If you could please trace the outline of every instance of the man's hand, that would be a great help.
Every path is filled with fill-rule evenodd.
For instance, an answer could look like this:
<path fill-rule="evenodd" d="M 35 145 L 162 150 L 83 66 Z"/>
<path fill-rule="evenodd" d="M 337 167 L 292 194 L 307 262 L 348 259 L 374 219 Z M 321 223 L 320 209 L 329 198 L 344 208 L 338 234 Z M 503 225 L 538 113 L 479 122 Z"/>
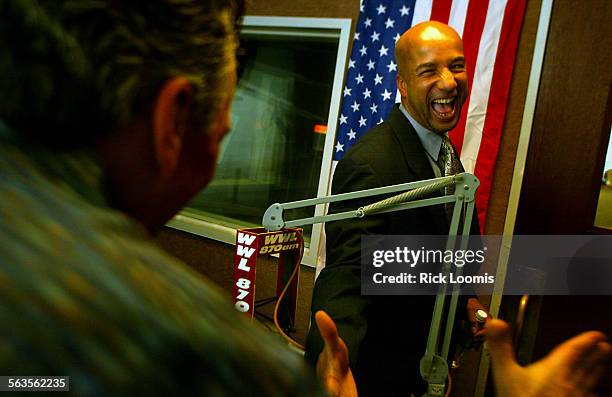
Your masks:
<path fill-rule="evenodd" d="M 472 336 L 477 340 L 481 340 L 485 332 L 484 328 L 479 324 L 477 320 L 476 313 L 478 310 L 482 310 L 486 312 L 490 316 L 488 310 L 482 305 L 478 299 L 474 298 L 470 298 L 467 303 L 467 316 L 470 326 L 470 331 Z M 488 316 L 487 322 L 489 318 Z"/>
<path fill-rule="evenodd" d="M 343 340 L 339 337 L 336 326 L 332 319 L 323 311 L 318 311 L 315 315 L 316 323 L 325 345 L 318 358 L 316 368 L 317 375 L 321 380 L 328 393 L 333 397 L 357 397 L 356 385 L 349 365 L 348 350 Z"/>
<path fill-rule="evenodd" d="M 544 358 L 526 367 L 519 366 L 515 358 L 510 329 L 507 323 L 494 319 L 487 322 L 485 330 L 485 335 L 491 356 L 494 380 L 497 397 L 579 397 L 594 396 L 590 393 L 606 369 L 606 360 L 610 355 L 612 348 L 604 334 L 593 331 L 583 333 L 561 344 L 554 349 Z"/>

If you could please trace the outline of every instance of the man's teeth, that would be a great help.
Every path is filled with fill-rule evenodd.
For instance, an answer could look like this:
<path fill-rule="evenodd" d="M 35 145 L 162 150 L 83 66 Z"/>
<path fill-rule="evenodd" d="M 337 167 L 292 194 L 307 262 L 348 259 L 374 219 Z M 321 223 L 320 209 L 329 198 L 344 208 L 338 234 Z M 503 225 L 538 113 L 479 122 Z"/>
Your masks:
<path fill-rule="evenodd" d="M 456 97 L 449 98 L 437 98 L 432 101 L 432 107 L 438 116 L 444 119 L 453 117 L 454 111 L 454 106 Z"/>
<path fill-rule="evenodd" d="M 441 99 L 436 99 L 432 101 L 435 103 L 439 103 L 443 104 L 450 103 L 454 101 L 454 98 L 439 98 Z"/>

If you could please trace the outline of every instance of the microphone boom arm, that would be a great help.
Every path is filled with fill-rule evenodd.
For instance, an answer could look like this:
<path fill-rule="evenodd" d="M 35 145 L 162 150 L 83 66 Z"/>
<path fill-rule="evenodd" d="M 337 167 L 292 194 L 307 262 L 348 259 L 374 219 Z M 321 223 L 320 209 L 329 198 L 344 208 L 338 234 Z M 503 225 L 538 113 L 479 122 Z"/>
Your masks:
<path fill-rule="evenodd" d="M 455 249 L 461 219 L 462 223 L 460 249 L 465 250 L 467 247 L 475 204 L 475 193 L 480 184 L 478 178 L 468 172 L 455 175 L 346 193 L 284 203 L 275 203 L 268 208 L 263 216 L 262 225 L 269 231 L 276 231 L 288 227 L 296 227 L 353 218 L 361 218 L 368 215 L 384 213 L 450 203 L 454 203 L 446 249 L 451 250 Z M 445 386 L 448 375 L 448 357 L 459 293 L 458 285 L 454 284 L 450 299 L 441 348 L 439 339 L 447 296 L 447 285 L 442 283 L 436 297 L 425 354 L 421 360 L 420 371 L 424 380 L 428 382 L 428 390 L 425 396 L 444 396 Z M 372 204 L 350 211 L 285 221 L 283 215 L 284 210 L 299 208 L 393 193 L 404 192 Z M 421 198 L 455 184 L 454 194 L 431 198 Z M 450 272 L 451 262 L 445 262 L 442 270 L 446 273 Z M 462 268 L 456 267 L 457 276 L 461 274 Z"/>

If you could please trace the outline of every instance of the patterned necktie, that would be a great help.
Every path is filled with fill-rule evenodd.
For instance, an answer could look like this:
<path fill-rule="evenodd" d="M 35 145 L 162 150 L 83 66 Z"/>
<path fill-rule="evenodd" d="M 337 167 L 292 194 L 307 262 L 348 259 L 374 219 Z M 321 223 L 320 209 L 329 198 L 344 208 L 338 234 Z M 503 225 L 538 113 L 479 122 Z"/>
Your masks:
<path fill-rule="evenodd" d="M 459 160 L 447 135 L 444 135 L 438 158 L 438 165 L 441 171 L 442 176 L 449 176 L 461 172 L 461 166 Z M 453 195 L 455 191 L 455 184 L 447 186 L 445 192 L 446 195 Z M 454 207 L 452 203 L 447 203 L 446 206 L 447 215 L 451 218 Z"/>

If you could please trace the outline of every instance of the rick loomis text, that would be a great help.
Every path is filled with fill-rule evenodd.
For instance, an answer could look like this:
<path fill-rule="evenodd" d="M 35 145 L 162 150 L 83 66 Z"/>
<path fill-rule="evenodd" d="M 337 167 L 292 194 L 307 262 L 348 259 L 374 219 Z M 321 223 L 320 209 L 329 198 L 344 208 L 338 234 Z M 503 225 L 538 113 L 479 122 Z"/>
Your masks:
<path fill-rule="evenodd" d="M 466 265 L 474 264 L 479 265 L 484 263 L 486 247 L 478 250 L 446 250 L 421 248 L 416 250 L 405 247 L 397 247 L 392 250 L 375 250 L 372 254 L 372 265 L 376 268 L 380 268 L 387 264 L 404 264 L 407 268 L 403 266 L 404 270 L 412 270 L 418 266 L 422 269 L 423 265 L 432 264 L 451 263 L 457 268 L 462 268 Z M 386 274 L 382 272 L 373 272 L 372 281 L 376 284 L 493 284 L 496 276 L 486 273 L 479 275 L 468 275 L 454 274 L 454 272 L 444 273 L 427 272 L 421 271 L 412 273 L 404 272 L 392 274 Z"/>

